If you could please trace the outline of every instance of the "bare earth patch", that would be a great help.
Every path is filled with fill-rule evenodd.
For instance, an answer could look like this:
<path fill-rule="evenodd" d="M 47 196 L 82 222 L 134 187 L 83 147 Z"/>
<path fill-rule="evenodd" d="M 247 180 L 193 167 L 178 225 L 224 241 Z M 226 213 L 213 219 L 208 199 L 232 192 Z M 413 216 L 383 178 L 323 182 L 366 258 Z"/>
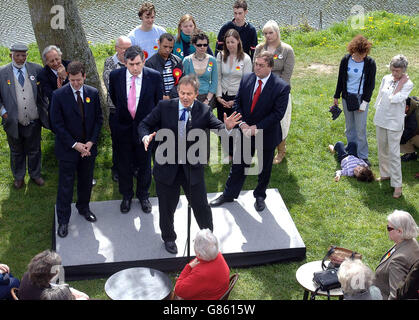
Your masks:
<path fill-rule="evenodd" d="M 306 68 L 308 69 L 319 72 L 327 74 L 331 74 L 336 72 L 337 68 L 335 66 L 323 64 L 317 63 L 312 63 Z"/>

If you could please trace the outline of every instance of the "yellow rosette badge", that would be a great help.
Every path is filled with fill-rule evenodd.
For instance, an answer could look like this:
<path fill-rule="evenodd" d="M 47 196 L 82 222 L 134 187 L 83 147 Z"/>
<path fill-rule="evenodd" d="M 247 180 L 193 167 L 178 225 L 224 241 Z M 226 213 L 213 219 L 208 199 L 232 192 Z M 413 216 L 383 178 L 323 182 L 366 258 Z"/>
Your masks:
<path fill-rule="evenodd" d="M 90 103 L 91 99 L 88 97 L 86 97 L 86 102 L 89 103 Z"/>
<path fill-rule="evenodd" d="M 10 85 L 11 85 L 11 81 L 9 80 L 7 80 L 7 84 Z"/>

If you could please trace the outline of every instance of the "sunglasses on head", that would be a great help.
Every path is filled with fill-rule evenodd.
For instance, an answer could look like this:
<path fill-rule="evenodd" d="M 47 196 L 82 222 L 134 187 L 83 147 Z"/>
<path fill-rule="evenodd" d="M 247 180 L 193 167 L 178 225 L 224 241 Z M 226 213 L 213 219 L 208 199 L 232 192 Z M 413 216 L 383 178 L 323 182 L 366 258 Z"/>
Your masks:
<path fill-rule="evenodd" d="M 390 232 L 396 228 L 393 228 L 387 225 L 387 227 L 386 227 L 388 232 Z"/>
<path fill-rule="evenodd" d="M 206 47 L 209 45 L 207 44 L 196 44 L 197 47 Z"/>

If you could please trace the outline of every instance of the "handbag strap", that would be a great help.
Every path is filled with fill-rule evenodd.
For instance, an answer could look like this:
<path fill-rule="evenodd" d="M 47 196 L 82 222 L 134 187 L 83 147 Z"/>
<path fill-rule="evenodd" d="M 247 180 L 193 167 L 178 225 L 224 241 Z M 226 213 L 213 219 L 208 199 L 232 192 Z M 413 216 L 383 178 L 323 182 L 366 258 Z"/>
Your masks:
<path fill-rule="evenodd" d="M 328 251 L 324 257 L 322 261 L 322 264 L 321 265 L 323 270 L 326 270 L 327 268 L 325 264 L 325 259 L 326 261 L 328 257 L 329 258 L 331 254 L 335 251 L 336 246 L 331 246 L 331 247 Z"/>
<path fill-rule="evenodd" d="M 363 71 L 362 72 L 360 81 L 358 91 L 358 96 L 360 92 L 360 89 L 364 73 L 365 67 L 365 62 L 364 64 Z"/>

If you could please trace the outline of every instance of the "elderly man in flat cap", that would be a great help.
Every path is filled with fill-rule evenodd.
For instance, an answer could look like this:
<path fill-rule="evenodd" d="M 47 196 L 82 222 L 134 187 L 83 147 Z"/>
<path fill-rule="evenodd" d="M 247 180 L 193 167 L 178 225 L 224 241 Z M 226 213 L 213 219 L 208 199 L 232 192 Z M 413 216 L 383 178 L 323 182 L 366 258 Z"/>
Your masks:
<path fill-rule="evenodd" d="M 34 183 L 40 186 L 44 185 L 44 181 L 41 175 L 41 126 L 48 127 L 47 103 L 40 93 L 39 86 L 36 79 L 38 72 L 43 68 L 39 65 L 34 63 L 27 62 L 27 55 L 28 47 L 20 43 L 16 43 L 10 49 L 10 55 L 12 62 L 0 69 L 0 112 L 2 119 L 2 124 L 7 136 L 10 152 L 11 169 L 14 177 L 14 188 L 19 189 L 24 186 L 24 180 L 26 173 L 26 162 L 28 165 L 28 172 L 31 179 Z"/>

